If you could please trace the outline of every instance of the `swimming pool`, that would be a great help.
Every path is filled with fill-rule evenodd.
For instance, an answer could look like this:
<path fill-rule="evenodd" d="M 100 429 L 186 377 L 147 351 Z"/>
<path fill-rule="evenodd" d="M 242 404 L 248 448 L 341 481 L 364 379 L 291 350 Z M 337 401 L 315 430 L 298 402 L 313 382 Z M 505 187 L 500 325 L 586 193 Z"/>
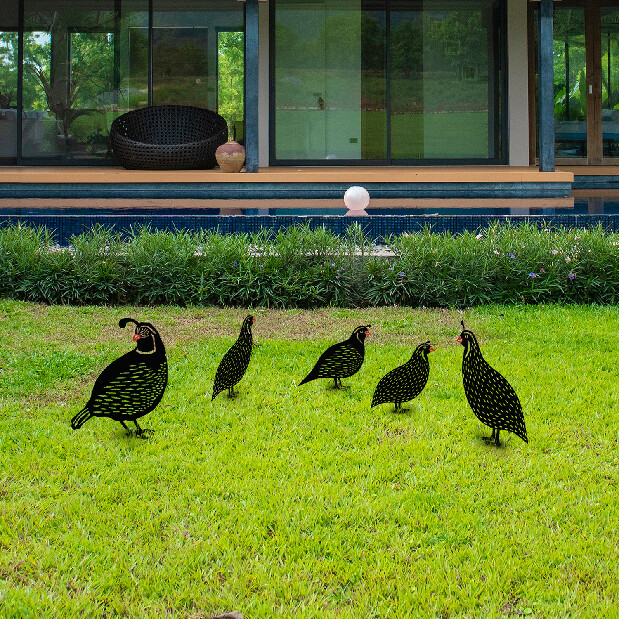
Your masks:
<path fill-rule="evenodd" d="M 253 206 L 235 209 L 233 214 L 227 214 L 228 208 L 192 208 L 122 207 L 109 208 L 102 206 L 95 209 L 81 206 L 25 206 L 0 208 L 0 226 L 21 223 L 25 225 L 45 227 L 53 231 L 59 245 L 69 245 L 71 236 L 86 232 L 97 224 L 112 228 L 123 234 L 128 234 L 133 229 L 147 225 L 154 230 L 218 230 L 222 233 L 250 233 L 265 229 L 276 231 L 302 223 L 312 228 L 325 227 L 336 234 L 344 234 L 351 224 L 358 223 L 369 237 L 376 240 L 386 238 L 394 234 L 419 231 L 427 227 L 436 233 L 449 232 L 454 234 L 482 229 L 496 222 L 517 224 L 528 222 L 543 228 L 561 227 L 584 228 L 600 225 L 608 230 L 619 231 L 619 198 L 575 199 L 573 207 L 512 207 L 456 208 L 452 206 L 441 208 L 434 203 L 426 208 L 368 208 L 365 216 L 346 216 L 346 208 L 261 208 Z"/>

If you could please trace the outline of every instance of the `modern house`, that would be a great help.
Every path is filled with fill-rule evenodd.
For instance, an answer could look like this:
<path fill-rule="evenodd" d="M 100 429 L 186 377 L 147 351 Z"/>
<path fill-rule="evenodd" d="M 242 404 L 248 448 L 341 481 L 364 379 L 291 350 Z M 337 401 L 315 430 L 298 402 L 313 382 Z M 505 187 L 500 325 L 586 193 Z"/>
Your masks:
<path fill-rule="evenodd" d="M 0 189 L 6 197 L 24 179 L 40 182 L 39 166 L 68 174 L 92 174 L 84 183 L 139 182 L 138 177 L 104 176 L 111 167 L 120 171 L 106 140 L 113 118 L 140 106 L 174 103 L 208 107 L 222 114 L 247 151 L 246 174 L 202 173 L 199 184 L 204 196 L 249 189 L 295 185 L 299 175 L 310 174 L 314 188 L 329 182 L 399 185 L 402 191 L 458 184 L 463 192 L 471 182 L 505 189 L 492 195 L 569 195 L 573 178 L 596 177 L 612 185 L 614 164 L 619 156 L 619 0 L 246 0 L 3 0 L 0 9 Z M 207 185 L 219 183 L 219 190 L 210 194 Z"/>

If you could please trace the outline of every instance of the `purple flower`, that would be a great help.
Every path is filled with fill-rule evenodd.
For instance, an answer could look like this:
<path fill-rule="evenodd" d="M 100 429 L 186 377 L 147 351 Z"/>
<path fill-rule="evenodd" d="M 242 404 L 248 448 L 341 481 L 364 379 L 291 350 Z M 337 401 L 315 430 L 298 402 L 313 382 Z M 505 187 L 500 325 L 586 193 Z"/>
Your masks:
<path fill-rule="evenodd" d="M 568 276 L 569 280 L 573 281 L 576 277 L 576 274 L 574 273 L 570 273 Z"/>
<path fill-rule="evenodd" d="M 233 264 L 233 266 L 238 266 L 238 262 L 236 261 L 234 261 Z"/>
<path fill-rule="evenodd" d="M 529 273 L 529 277 L 531 278 L 535 278 L 539 276 L 535 273 Z"/>
<path fill-rule="evenodd" d="M 399 273 L 398 274 L 399 277 L 404 277 L 405 275 L 405 273 L 403 272 L 401 272 Z"/>
<path fill-rule="evenodd" d="M 513 259 L 515 258 L 515 255 L 512 253 L 511 254 L 510 252 L 509 257 Z"/>
<path fill-rule="evenodd" d="M 336 278 L 341 278 L 341 274 L 339 273 L 337 273 Z"/>
<path fill-rule="evenodd" d="M 394 270 L 394 267 L 392 266 L 387 268 L 389 269 L 387 270 Z"/>
<path fill-rule="evenodd" d="M 264 264 L 260 264 L 259 267 L 262 268 L 264 267 Z"/>
<path fill-rule="evenodd" d="M 331 267 L 335 267 L 336 266 L 335 263 L 331 263 Z"/>
<path fill-rule="evenodd" d="M 340 270 L 343 271 L 345 270 L 344 267 L 341 267 Z"/>

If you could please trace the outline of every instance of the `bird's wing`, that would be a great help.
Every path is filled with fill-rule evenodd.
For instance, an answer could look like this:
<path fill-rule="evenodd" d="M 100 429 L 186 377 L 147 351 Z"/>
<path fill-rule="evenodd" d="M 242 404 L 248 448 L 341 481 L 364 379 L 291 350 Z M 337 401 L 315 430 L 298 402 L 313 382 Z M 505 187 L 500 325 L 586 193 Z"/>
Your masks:
<path fill-rule="evenodd" d="M 344 368 L 351 370 L 358 369 L 363 361 L 363 357 L 355 347 L 346 343 L 342 343 L 333 346 L 326 350 L 318 361 L 314 370 L 318 372 L 318 377 L 332 377 L 335 372 L 338 376 Z"/>
<path fill-rule="evenodd" d="M 468 397 L 472 397 L 477 401 L 478 405 L 486 407 L 503 407 L 508 406 L 520 408 L 520 403 L 516 392 L 504 377 L 481 358 L 479 363 L 475 365 L 474 370 L 465 376 L 465 392 Z"/>
<path fill-rule="evenodd" d="M 252 347 L 251 344 L 245 343 L 241 344 L 235 343 L 225 354 L 220 363 L 216 371 L 215 382 L 216 385 L 226 382 L 229 377 L 240 375 L 242 376 L 247 369 L 250 359 Z"/>
<path fill-rule="evenodd" d="M 122 413 L 131 414 L 146 411 L 158 400 L 165 385 L 166 379 L 166 369 L 165 364 L 156 367 L 152 367 L 142 362 L 132 362 L 115 365 L 115 361 L 102 374 L 96 382 L 89 404 L 93 413 Z"/>

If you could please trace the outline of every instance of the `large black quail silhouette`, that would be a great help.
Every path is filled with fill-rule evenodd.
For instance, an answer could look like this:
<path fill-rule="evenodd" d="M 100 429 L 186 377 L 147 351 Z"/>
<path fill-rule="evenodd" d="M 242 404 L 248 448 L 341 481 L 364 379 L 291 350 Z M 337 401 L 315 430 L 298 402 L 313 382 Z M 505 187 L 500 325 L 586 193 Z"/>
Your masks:
<path fill-rule="evenodd" d="M 371 407 L 387 402 L 394 403 L 396 412 L 407 410 L 402 408 L 402 403 L 411 401 L 421 393 L 427 382 L 430 368 L 427 354 L 435 350 L 428 341 L 417 346 L 408 362 L 388 372 L 378 383 L 374 392 Z"/>
<path fill-rule="evenodd" d="M 334 378 L 334 388 L 342 388 L 341 379 L 349 377 L 358 372 L 364 360 L 364 341 L 369 332 L 370 325 L 357 327 L 347 340 L 333 345 L 324 351 L 311 371 L 299 384 L 300 385 L 319 378 Z"/>
<path fill-rule="evenodd" d="M 479 420 L 493 429 L 491 437 L 483 437 L 486 442 L 494 442 L 496 446 L 500 446 L 499 433 L 501 429 L 515 434 L 528 443 L 527 435 L 522 408 L 518 397 L 514 390 L 505 378 L 484 360 L 474 334 L 466 329 L 462 320 L 463 330 L 457 340 L 464 347 L 463 362 L 462 366 L 464 390 L 470 406 Z"/>
<path fill-rule="evenodd" d="M 82 410 L 73 417 L 70 424 L 74 430 L 79 429 L 90 417 L 106 417 L 120 422 L 128 434 L 132 433 L 125 423 L 132 421 L 136 427 L 136 436 L 142 436 L 151 430 L 143 430 L 138 424 L 137 419 L 151 412 L 159 403 L 166 388 L 168 377 L 167 359 L 164 345 L 155 327 L 149 323 L 136 321 L 130 318 L 122 318 L 118 327 L 123 328 L 130 322 L 136 325 L 133 340 L 137 342 L 136 348 L 114 361 L 104 369 L 95 382 L 90 399 Z"/>
<path fill-rule="evenodd" d="M 223 390 L 228 389 L 230 398 L 234 396 L 234 386 L 241 380 L 245 373 L 250 361 L 253 346 L 253 342 L 251 328 L 255 320 L 253 316 L 249 315 L 244 319 L 238 339 L 226 353 L 219 364 L 215 377 L 212 395 L 212 401 Z"/>

